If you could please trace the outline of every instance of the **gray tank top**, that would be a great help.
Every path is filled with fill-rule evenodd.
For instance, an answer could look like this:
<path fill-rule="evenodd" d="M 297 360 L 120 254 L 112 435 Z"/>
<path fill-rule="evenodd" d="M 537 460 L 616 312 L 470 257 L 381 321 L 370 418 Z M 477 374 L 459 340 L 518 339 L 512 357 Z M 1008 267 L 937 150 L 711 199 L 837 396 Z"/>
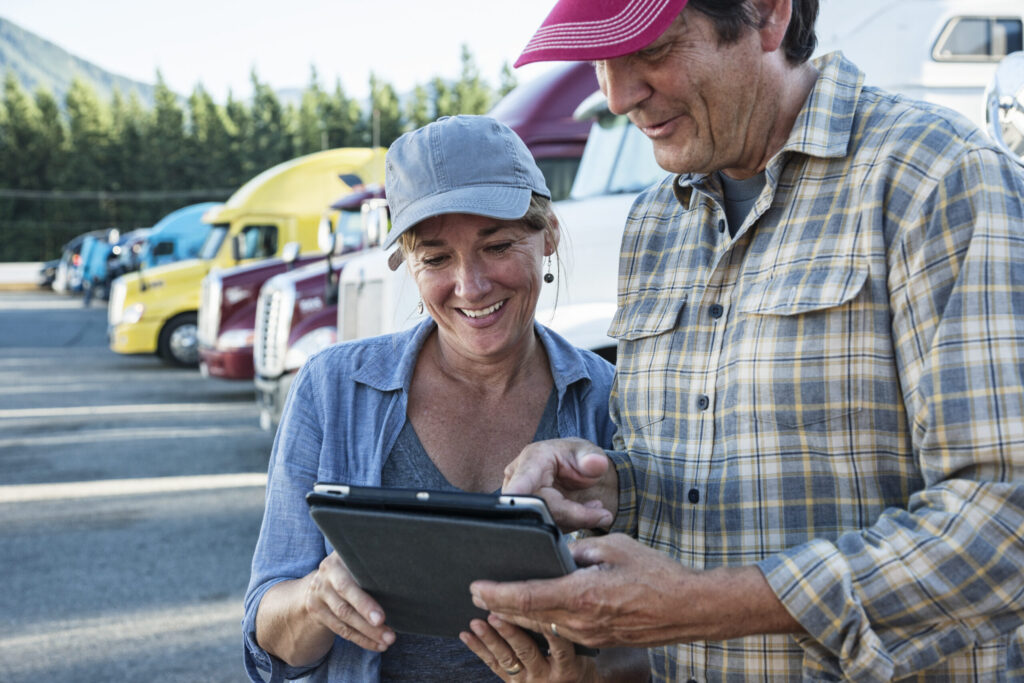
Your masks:
<path fill-rule="evenodd" d="M 457 638 L 432 637 L 398 632 L 395 643 L 382 655 L 381 681 L 407 681 L 449 683 L 453 681 L 500 681 L 485 664 Z M 382 469 L 382 486 L 394 488 L 418 488 L 434 490 L 459 490 L 446 479 L 427 454 L 410 422 L 407 419 Z M 534 441 L 558 438 L 557 423 L 557 392 L 553 388 L 534 437 Z"/>

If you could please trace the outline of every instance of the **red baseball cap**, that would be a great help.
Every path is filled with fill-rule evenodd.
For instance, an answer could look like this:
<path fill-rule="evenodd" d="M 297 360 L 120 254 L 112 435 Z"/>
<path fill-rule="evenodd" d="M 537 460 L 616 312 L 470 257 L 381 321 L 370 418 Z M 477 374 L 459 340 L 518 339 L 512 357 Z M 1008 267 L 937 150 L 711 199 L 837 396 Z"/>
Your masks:
<path fill-rule="evenodd" d="M 516 61 L 514 67 L 541 61 L 584 61 L 608 59 L 625 55 L 643 48 L 652 43 L 664 32 L 686 4 L 687 0 L 559 0 Z"/>

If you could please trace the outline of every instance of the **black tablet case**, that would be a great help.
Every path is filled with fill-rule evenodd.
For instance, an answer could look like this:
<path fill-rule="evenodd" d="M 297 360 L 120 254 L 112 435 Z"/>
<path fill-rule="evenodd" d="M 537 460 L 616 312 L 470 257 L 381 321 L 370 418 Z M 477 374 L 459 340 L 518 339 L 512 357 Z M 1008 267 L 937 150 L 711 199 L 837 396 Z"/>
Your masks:
<path fill-rule="evenodd" d="M 455 514 L 422 510 L 391 511 L 341 506 L 329 496 L 313 493 L 307 496 L 314 521 L 345 562 L 357 583 L 380 603 L 385 612 L 388 625 L 396 631 L 450 637 L 468 629 L 472 618 L 486 618 L 486 612 L 473 606 L 468 585 L 479 578 L 500 581 L 552 578 L 565 574 L 575 568 L 556 527 L 550 527 L 528 513 L 516 516 L 514 511 L 472 510 L 472 506 Z M 513 514 L 511 519 L 497 518 L 504 514 Z"/>

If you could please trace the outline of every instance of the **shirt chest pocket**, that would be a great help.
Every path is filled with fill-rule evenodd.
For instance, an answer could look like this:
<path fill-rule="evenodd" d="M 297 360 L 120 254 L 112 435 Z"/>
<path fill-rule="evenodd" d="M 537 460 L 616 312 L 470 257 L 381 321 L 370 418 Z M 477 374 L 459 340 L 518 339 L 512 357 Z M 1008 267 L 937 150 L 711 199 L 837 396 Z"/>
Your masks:
<path fill-rule="evenodd" d="M 773 424 L 780 429 L 797 428 L 807 431 L 829 431 L 835 419 L 860 413 L 866 404 L 865 388 L 875 370 L 873 364 L 878 357 L 876 332 L 880 315 L 887 319 L 887 306 L 883 311 L 872 305 L 867 293 L 868 267 L 845 263 L 841 267 L 790 268 L 765 281 L 755 283 L 746 288 L 737 304 L 740 317 L 734 359 L 737 416 Z"/>
<path fill-rule="evenodd" d="M 613 418 L 617 424 L 630 426 L 633 430 L 641 430 L 664 419 L 666 412 L 666 380 L 676 369 L 684 342 L 680 335 L 674 334 L 682 310 L 686 303 L 686 295 L 678 292 L 658 292 L 630 298 L 618 308 L 611 324 L 608 334 L 620 342 L 616 368 L 616 390 L 620 400 L 612 402 Z"/>

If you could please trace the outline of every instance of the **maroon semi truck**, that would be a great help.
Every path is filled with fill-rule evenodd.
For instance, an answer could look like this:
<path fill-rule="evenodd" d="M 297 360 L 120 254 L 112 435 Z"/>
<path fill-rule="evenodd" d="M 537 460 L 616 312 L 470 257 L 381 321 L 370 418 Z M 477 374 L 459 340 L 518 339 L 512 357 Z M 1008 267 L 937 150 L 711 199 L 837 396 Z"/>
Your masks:
<path fill-rule="evenodd" d="M 346 302 L 337 302 L 337 288 L 328 295 L 323 293 L 324 271 L 323 266 L 310 266 L 272 277 L 262 289 L 258 306 L 255 345 L 256 390 L 261 407 L 261 427 L 269 430 L 275 425 L 295 374 L 309 356 L 337 340 L 337 313 Z M 558 65 L 510 92 L 488 113 L 516 131 L 531 151 L 544 175 L 555 200 L 564 199 L 571 188 L 592 123 L 574 119 L 573 114 L 580 103 L 597 90 L 598 86 L 592 65 L 585 63 L 568 63 Z M 345 206 L 353 222 L 358 215 L 363 224 L 365 247 L 376 246 L 386 231 L 386 202 L 382 195 L 354 198 Z M 315 302 L 324 295 L 323 307 Z"/>
<path fill-rule="evenodd" d="M 200 358 L 200 371 L 206 376 L 224 379 L 250 380 L 254 377 L 253 354 L 253 340 L 257 298 L 261 287 L 270 277 L 311 263 L 322 262 L 324 258 L 322 253 L 298 255 L 293 252 L 282 257 L 225 269 L 214 269 L 202 280 L 197 330 Z"/>

